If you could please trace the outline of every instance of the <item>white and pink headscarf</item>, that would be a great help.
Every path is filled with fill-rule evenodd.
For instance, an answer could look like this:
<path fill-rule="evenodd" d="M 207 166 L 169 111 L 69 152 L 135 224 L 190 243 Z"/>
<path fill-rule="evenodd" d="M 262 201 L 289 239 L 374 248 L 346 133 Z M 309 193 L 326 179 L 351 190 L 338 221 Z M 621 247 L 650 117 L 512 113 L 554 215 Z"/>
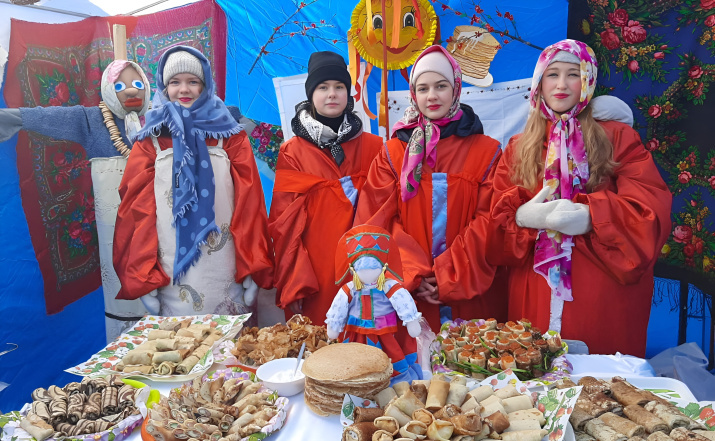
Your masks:
<path fill-rule="evenodd" d="M 401 180 L 401 194 L 404 202 L 416 195 L 421 178 L 423 162 L 433 168 L 436 163 L 436 145 L 440 138 L 440 127 L 461 118 L 463 112 L 460 108 L 460 98 L 462 83 L 462 73 L 459 65 L 444 47 L 435 45 L 424 50 L 417 59 L 413 67 L 413 74 L 416 70 L 421 73 L 427 71 L 419 68 L 420 61 L 428 54 L 439 51 L 446 57 L 452 68 L 452 78 L 446 78 L 453 81 L 453 99 L 452 104 L 448 112 L 444 117 L 437 120 L 432 120 L 423 115 L 419 110 L 417 104 L 414 83 L 417 78 L 410 81 L 410 105 L 405 111 L 403 118 L 394 125 L 392 131 L 394 137 L 396 130 L 414 128 L 411 136 L 408 141 L 402 167 Z"/>
<path fill-rule="evenodd" d="M 553 191 L 547 200 L 571 199 L 577 194 L 586 192 L 586 184 L 589 178 L 589 166 L 580 123 L 576 117 L 589 103 L 595 90 L 597 74 L 597 64 L 594 52 L 588 45 L 579 41 L 566 39 L 547 47 L 540 55 L 533 75 L 530 97 L 531 112 L 538 111 L 552 123 L 548 139 L 543 185 L 551 187 Z M 535 248 L 534 270 L 545 278 L 552 290 L 550 329 L 560 330 L 561 316 L 564 301 L 572 301 L 571 266 L 571 256 L 573 244 L 573 237 L 556 231 L 540 230 L 537 237 Z M 567 51 L 580 59 L 581 91 L 579 101 L 573 108 L 559 116 L 542 99 L 539 110 L 536 102 L 541 93 L 540 85 L 543 73 L 560 51 Z"/>
<path fill-rule="evenodd" d="M 134 138 L 143 125 L 143 116 L 149 108 L 151 97 L 151 90 L 149 81 L 141 67 L 137 64 L 131 61 L 123 60 L 115 60 L 109 64 L 103 73 L 101 81 L 101 91 L 102 99 L 110 110 L 119 118 L 124 120 L 125 124 L 125 132 L 129 140 L 133 142 Z M 132 66 L 140 76 L 145 85 L 142 109 L 138 112 L 127 112 L 119 101 L 117 97 L 114 85 L 122 71 L 129 66 Z"/>

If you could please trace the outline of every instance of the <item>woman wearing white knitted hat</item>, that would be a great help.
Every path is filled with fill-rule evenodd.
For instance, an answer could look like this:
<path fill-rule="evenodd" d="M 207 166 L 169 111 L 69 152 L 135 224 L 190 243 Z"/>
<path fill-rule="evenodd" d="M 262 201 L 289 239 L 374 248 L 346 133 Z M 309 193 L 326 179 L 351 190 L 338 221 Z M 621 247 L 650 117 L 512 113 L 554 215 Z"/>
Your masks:
<path fill-rule="evenodd" d="M 122 285 L 118 299 L 141 298 L 151 313 L 164 315 L 235 314 L 249 312 L 254 303 L 258 287 L 270 288 L 272 281 L 272 251 L 267 232 L 267 221 L 260 180 L 250 144 L 245 133 L 216 94 L 209 62 L 199 51 L 189 47 L 178 46 L 167 51 L 160 60 L 157 71 L 157 92 L 154 98 L 154 108 L 147 114 L 145 127 L 139 132 L 119 190 L 122 200 L 117 218 L 114 246 L 114 265 Z"/>
<path fill-rule="evenodd" d="M 624 353 L 644 357 L 653 285 L 653 265 L 670 230 L 671 195 L 636 131 L 621 122 L 594 120 L 590 101 L 596 86 L 597 69 L 594 53 L 586 44 L 573 40 L 563 40 L 546 48 L 539 57 L 533 76 L 530 101 L 531 109 L 524 133 L 511 139 L 494 178 L 495 193 L 489 257 L 492 263 L 509 265 L 509 319 L 529 318 L 540 330 L 559 330 L 564 338 L 584 341 L 592 353 Z"/>
<path fill-rule="evenodd" d="M 461 68 L 442 46 L 432 46 L 419 55 L 410 75 L 411 106 L 406 109 L 404 116 L 393 128 L 393 136 L 371 166 L 357 209 L 356 225 L 361 223 L 377 225 L 389 231 L 400 247 L 405 287 L 416 296 L 418 307 L 435 331 L 440 325 L 439 303 L 444 303 L 452 307 L 452 318 L 506 318 L 506 301 L 498 290 L 491 289 L 497 270 L 485 261 L 486 228 L 491 197 L 491 175 L 501 155 L 498 141 L 484 135 L 481 122 L 470 106 L 460 104 Z"/>

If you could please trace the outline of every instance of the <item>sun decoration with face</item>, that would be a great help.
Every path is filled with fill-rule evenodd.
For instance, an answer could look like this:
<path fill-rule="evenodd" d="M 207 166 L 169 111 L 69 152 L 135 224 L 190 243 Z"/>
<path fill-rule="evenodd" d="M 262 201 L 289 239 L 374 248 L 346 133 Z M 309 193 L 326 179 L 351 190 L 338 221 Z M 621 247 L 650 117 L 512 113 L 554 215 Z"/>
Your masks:
<path fill-rule="evenodd" d="M 387 107 L 387 70 L 400 70 L 403 77 L 408 78 L 406 68 L 413 64 L 422 51 L 433 44 L 438 37 L 439 21 L 434 9 L 428 0 L 361 0 L 352 12 L 351 27 L 348 31 L 349 70 L 356 95 L 354 100 L 359 101 L 373 66 L 383 69 L 379 115 L 380 125 L 386 128 L 389 137 Z M 362 104 L 366 114 L 373 120 L 376 116 L 370 110 L 365 99 Z M 360 57 L 367 62 L 364 75 L 360 79 Z"/>
<path fill-rule="evenodd" d="M 438 20 L 434 9 L 428 0 L 365 0 L 361 0 L 353 11 L 348 37 L 361 57 L 372 65 L 382 69 L 384 65 L 383 54 L 383 28 L 386 28 L 387 42 L 387 69 L 392 70 L 402 69 L 412 65 L 422 51 L 433 44 L 437 33 Z M 385 3 L 385 17 L 382 16 L 382 6 L 381 1 Z"/>

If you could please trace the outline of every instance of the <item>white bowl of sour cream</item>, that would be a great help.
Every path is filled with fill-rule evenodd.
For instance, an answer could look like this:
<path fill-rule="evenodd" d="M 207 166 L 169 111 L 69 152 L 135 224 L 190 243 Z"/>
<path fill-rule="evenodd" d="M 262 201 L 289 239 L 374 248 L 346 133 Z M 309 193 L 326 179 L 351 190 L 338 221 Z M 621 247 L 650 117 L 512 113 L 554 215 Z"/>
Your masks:
<path fill-rule="evenodd" d="M 297 358 L 283 358 L 270 361 L 257 368 L 256 373 L 257 377 L 263 382 L 266 387 L 277 391 L 279 396 L 289 397 L 303 392 L 305 385 L 305 376 L 302 372 L 302 365 L 305 360 L 300 360 L 300 365 L 293 376 L 296 365 Z"/>

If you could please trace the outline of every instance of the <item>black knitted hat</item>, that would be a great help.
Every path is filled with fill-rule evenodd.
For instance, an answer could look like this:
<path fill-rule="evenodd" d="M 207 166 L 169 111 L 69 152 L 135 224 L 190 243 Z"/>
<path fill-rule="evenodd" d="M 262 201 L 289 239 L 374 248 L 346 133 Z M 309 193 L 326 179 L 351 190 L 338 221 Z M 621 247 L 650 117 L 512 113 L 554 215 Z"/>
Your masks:
<path fill-rule="evenodd" d="M 312 101 L 312 94 L 319 84 L 325 81 L 331 80 L 335 80 L 343 82 L 347 88 L 348 96 L 351 96 L 351 78 L 344 60 L 342 56 L 336 53 L 329 51 L 313 52 L 309 58 L 308 69 L 308 76 L 305 83 L 305 87 L 307 99 Z"/>

